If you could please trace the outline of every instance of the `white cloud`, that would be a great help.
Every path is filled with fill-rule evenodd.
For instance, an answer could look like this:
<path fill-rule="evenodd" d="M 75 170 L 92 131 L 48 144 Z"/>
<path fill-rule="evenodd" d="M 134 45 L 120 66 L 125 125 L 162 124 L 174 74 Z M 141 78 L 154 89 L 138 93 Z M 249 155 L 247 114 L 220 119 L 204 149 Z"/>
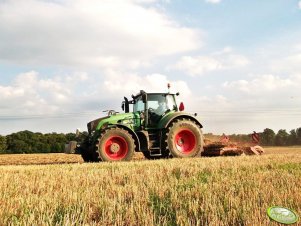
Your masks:
<path fill-rule="evenodd" d="M 217 94 L 217 95 L 210 97 L 212 96 L 202 96 L 198 97 L 193 101 L 196 103 L 198 103 L 194 108 L 199 111 L 204 111 L 206 112 L 211 111 L 216 111 L 218 112 L 223 111 L 228 108 L 232 106 L 230 100 L 225 96 L 221 94 Z"/>
<path fill-rule="evenodd" d="M 218 70 L 222 69 L 222 64 L 217 60 L 212 57 L 202 56 L 195 57 L 187 56 L 183 56 L 177 63 L 174 68 L 182 71 L 186 71 L 191 75 L 200 75 L 206 72 L 211 71 Z"/>
<path fill-rule="evenodd" d="M 206 0 L 206 2 L 214 4 L 217 4 L 221 2 L 221 0 Z"/>
<path fill-rule="evenodd" d="M 301 2 L 300 0 L 298 4 L 299 8 L 300 10 L 301 8 Z"/>
<path fill-rule="evenodd" d="M 45 78 L 36 71 L 32 71 L 19 74 L 9 86 L 0 86 L 0 93 L 1 91 L 0 102 L 1 112 L 0 117 L 28 117 L 36 115 L 45 115 L 45 119 L 50 116 L 63 115 L 67 113 L 78 114 L 89 111 L 101 111 L 109 108 L 119 110 L 119 105 L 125 95 L 129 97 L 131 94 L 135 94 L 142 90 L 149 92 L 167 92 L 167 83 L 171 83 L 171 92 L 181 92 L 181 97 L 186 98 L 190 96 L 191 92 L 186 82 L 179 80 L 169 80 L 165 75 L 159 74 L 152 74 L 144 76 L 140 76 L 136 74 L 126 74 L 114 71 L 107 72 L 105 78 L 101 77 L 92 77 L 88 79 L 88 75 L 84 73 L 76 73 L 69 75 L 55 76 L 52 78 Z M 79 88 L 84 87 L 84 89 Z"/>
<path fill-rule="evenodd" d="M 0 43 L 1 61 L 7 61 L 11 63 L 25 63 L 33 65 L 60 65 L 108 67 L 137 67 L 145 65 L 149 60 L 158 56 L 174 54 L 199 48 L 202 44 L 199 30 L 184 27 L 178 24 L 159 11 L 149 5 L 143 5 L 155 1 L 113 0 L 105 0 L 101 1 L 93 0 L 88 2 L 84 0 L 64 1 L 46 1 L 32 0 L 24 1 L 9 0 L 0 2 L 0 28 L 1 32 Z"/>
<path fill-rule="evenodd" d="M 250 79 L 239 80 L 230 82 L 225 82 L 221 87 L 220 91 L 229 97 L 231 100 L 233 107 L 229 112 L 233 112 L 232 118 L 235 114 L 239 114 L 243 117 L 259 121 L 264 124 L 266 119 L 266 123 L 271 125 L 272 127 L 275 126 L 275 122 L 279 122 L 279 118 L 283 117 L 284 122 L 280 121 L 283 125 L 286 122 L 291 125 L 296 125 L 296 122 L 300 121 L 298 117 L 301 109 L 299 104 L 301 100 L 299 88 L 301 85 L 300 75 L 292 76 L 286 78 L 269 74 L 264 75 L 259 75 Z M 288 128 L 285 126 L 281 128 Z"/>
<path fill-rule="evenodd" d="M 250 76 L 243 79 L 225 82 L 220 87 L 217 85 L 213 88 L 218 95 L 212 97 L 208 92 L 208 96 L 202 96 L 194 101 L 196 104 L 193 109 L 198 112 L 203 120 L 204 127 L 207 131 L 231 133 L 237 133 L 257 131 L 261 131 L 265 128 L 279 129 L 284 128 L 291 129 L 296 127 L 300 121 L 300 104 L 301 99 L 299 87 L 301 86 L 301 74 L 287 77 L 282 77 L 270 74 L 263 74 L 265 75 Z"/>
<path fill-rule="evenodd" d="M 207 72 L 233 69 L 243 67 L 249 64 L 249 60 L 245 56 L 233 53 L 230 47 L 227 47 L 220 51 L 207 56 L 184 56 L 173 66 L 169 67 L 169 69 L 175 69 L 186 72 L 192 76 L 201 75 Z"/>
<path fill-rule="evenodd" d="M 166 75 L 158 74 L 152 74 L 144 76 L 140 76 L 136 74 L 129 74 L 121 77 L 119 73 L 111 72 L 104 83 L 105 89 L 109 91 L 113 95 L 117 95 L 120 99 L 120 93 L 134 94 L 139 92 L 141 90 L 148 92 L 168 92 L 167 85 L 169 82 L 171 85 L 171 92 L 175 93 L 180 92 L 182 97 L 187 97 L 191 95 L 191 92 L 186 82 L 179 80 L 173 81 L 175 80 L 169 80 Z"/>
<path fill-rule="evenodd" d="M 87 75 L 78 73 L 73 75 L 59 76 L 50 79 L 42 79 L 38 73 L 34 71 L 18 74 L 11 85 L 7 86 L 0 86 L 0 90 L 1 94 L 0 99 L 1 113 L 7 116 L 11 115 L 16 116 L 47 114 L 51 114 L 71 110 L 69 108 L 76 99 L 75 89 L 76 85 L 81 84 L 87 79 Z"/>
<path fill-rule="evenodd" d="M 124 95 L 130 98 L 131 94 L 136 94 L 142 89 L 148 92 L 167 92 L 167 83 L 171 83 L 171 93 L 180 92 L 180 97 L 178 101 L 191 98 L 191 91 L 185 81 L 168 79 L 166 75 L 158 74 L 140 75 L 132 73 L 115 71 L 111 70 L 105 72 L 104 76 L 91 76 L 84 73 L 76 73 L 65 75 L 56 75 L 50 78 L 45 78 L 45 76 L 35 71 L 31 71 L 17 75 L 15 79 L 8 86 L 0 85 L 0 105 L 1 111 L 0 116 L 0 120 L 2 128 L 1 133 L 9 133 L 27 129 L 32 131 L 53 132 L 67 132 L 74 131 L 74 128 L 80 128 L 86 131 L 86 123 L 89 121 L 104 115 L 103 110 L 112 109 L 121 111 L 120 105 Z"/>
<path fill-rule="evenodd" d="M 225 82 L 223 85 L 224 88 L 228 89 L 241 91 L 247 93 L 251 95 L 263 95 L 261 94 L 270 92 L 275 93 L 275 91 L 281 92 L 283 89 L 288 90 L 291 88 L 296 88 L 297 84 L 295 82 L 295 78 L 294 80 L 290 78 L 281 78 L 278 76 L 267 74 L 265 75 L 259 76 L 249 81 L 245 80 L 241 80 L 229 82 Z"/>
<path fill-rule="evenodd" d="M 22 96 L 24 95 L 24 91 L 25 90 L 16 88 L 9 86 L 0 86 L 0 90 L 1 96 L 0 98 L 3 99 L 9 100 L 11 98 L 20 97 L 18 96 Z M 0 104 L 4 104 L 6 103 L 2 103 Z"/>
<path fill-rule="evenodd" d="M 233 48 L 229 46 L 227 46 L 222 49 L 223 50 L 217 51 L 212 53 L 212 55 L 220 55 L 230 53 L 233 51 Z"/>
<path fill-rule="evenodd" d="M 296 73 L 300 72 L 301 68 L 301 54 L 299 49 L 297 53 L 293 53 L 287 56 L 286 56 L 271 60 L 269 64 L 269 68 L 274 72 Z M 296 50 L 298 47 L 297 45 Z"/>

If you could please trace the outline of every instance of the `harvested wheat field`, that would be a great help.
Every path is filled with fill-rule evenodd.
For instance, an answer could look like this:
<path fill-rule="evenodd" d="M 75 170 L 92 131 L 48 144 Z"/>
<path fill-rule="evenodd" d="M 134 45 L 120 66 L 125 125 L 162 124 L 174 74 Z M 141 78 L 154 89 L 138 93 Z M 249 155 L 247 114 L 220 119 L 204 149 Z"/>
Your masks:
<path fill-rule="evenodd" d="M 49 154 L 4 154 L 0 155 L 0 165 L 26 165 L 47 164 L 54 164 L 73 163 L 82 163 L 83 161 L 80 155 L 71 154 L 57 153 L 51 153 Z"/>
<path fill-rule="evenodd" d="M 264 148 L 265 152 L 264 154 L 301 154 L 301 146 L 291 146 L 289 147 L 266 147 Z"/>
<path fill-rule="evenodd" d="M 279 225 L 270 221 L 266 214 L 266 208 L 275 205 L 281 205 L 294 209 L 300 216 L 301 212 L 301 147 L 298 152 L 291 154 L 269 154 L 261 156 L 250 156 L 162 160 L 152 161 L 138 161 L 114 163 L 85 163 L 41 165 L 14 165 L 0 166 L 0 201 L 1 205 L 0 216 L 0 225 Z M 72 159 L 80 157 L 71 155 Z"/>
<path fill-rule="evenodd" d="M 80 155 L 76 154 L 53 153 L 47 154 L 0 154 L 0 165 L 36 165 L 53 164 L 76 163 L 82 163 L 84 162 Z M 290 147 L 264 147 L 265 152 L 264 154 L 301 154 L 301 146 L 294 146 Z M 141 160 L 145 160 L 142 153 L 135 153 L 132 161 Z"/>
<path fill-rule="evenodd" d="M 1 154 L 0 157 L 0 165 L 37 165 L 54 164 L 75 163 L 82 163 L 84 162 L 81 156 L 77 154 L 52 153 L 48 154 Z M 135 153 L 133 160 L 140 160 L 144 159 L 142 153 Z"/>

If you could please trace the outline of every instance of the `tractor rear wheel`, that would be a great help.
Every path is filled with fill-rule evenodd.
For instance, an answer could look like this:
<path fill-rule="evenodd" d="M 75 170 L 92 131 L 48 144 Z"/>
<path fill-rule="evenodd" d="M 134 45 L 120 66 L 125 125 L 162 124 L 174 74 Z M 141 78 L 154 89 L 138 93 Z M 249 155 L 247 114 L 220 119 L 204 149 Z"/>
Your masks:
<path fill-rule="evenodd" d="M 114 127 L 115 128 L 110 128 L 106 130 L 101 134 L 99 139 L 98 140 L 98 149 L 97 151 L 99 155 L 99 158 L 103 161 L 128 161 L 132 159 L 135 149 L 135 145 L 133 137 L 125 130 L 120 128 Z"/>
<path fill-rule="evenodd" d="M 181 157 L 179 158 L 194 157 L 200 155 L 203 150 L 203 137 L 201 129 L 195 122 L 188 119 L 180 119 L 173 122 L 169 128 L 167 134 L 167 138 L 165 141 L 170 152 L 173 157 Z"/>

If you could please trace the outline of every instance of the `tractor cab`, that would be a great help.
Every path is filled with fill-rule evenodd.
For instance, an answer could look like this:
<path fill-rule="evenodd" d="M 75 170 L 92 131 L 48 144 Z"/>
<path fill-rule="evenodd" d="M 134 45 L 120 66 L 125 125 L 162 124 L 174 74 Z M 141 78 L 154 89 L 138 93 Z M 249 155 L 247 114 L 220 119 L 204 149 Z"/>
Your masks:
<path fill-rule="evenodd" d="M 141 124 L 146 128 L 149 127 L 156 127 L 161 118 L 170 112 L 177 112 L 178 110 L 177 103 L 176 105 L 175 95 L 179 95 L 179 93 L 175 94 L 165 93 L 147 93 L 142 90 L 136 96 L 132 95 L 133 100 L 129 101 L 125 96 L 125 101 L 122 102 L 122 108 L 125 112 L 125 113 L 129 112 L 129 104 L 133 105 L 133 113 L 139 113 L 141 120 L 143 120 Z"/>

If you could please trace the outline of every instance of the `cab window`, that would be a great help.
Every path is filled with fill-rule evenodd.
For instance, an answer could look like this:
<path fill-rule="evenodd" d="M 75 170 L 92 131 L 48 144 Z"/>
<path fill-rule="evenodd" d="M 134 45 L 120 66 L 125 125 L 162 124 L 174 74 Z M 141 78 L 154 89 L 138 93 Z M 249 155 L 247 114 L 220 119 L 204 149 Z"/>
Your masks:
<path fill-rule="evenodd" d="M 135 101 L 133 108 L 134 113 L 135 112 L 140 111 L 138 112 L 144 111 L 144 104 L 142 98 L 143 97 L 138 97 Z"/>

